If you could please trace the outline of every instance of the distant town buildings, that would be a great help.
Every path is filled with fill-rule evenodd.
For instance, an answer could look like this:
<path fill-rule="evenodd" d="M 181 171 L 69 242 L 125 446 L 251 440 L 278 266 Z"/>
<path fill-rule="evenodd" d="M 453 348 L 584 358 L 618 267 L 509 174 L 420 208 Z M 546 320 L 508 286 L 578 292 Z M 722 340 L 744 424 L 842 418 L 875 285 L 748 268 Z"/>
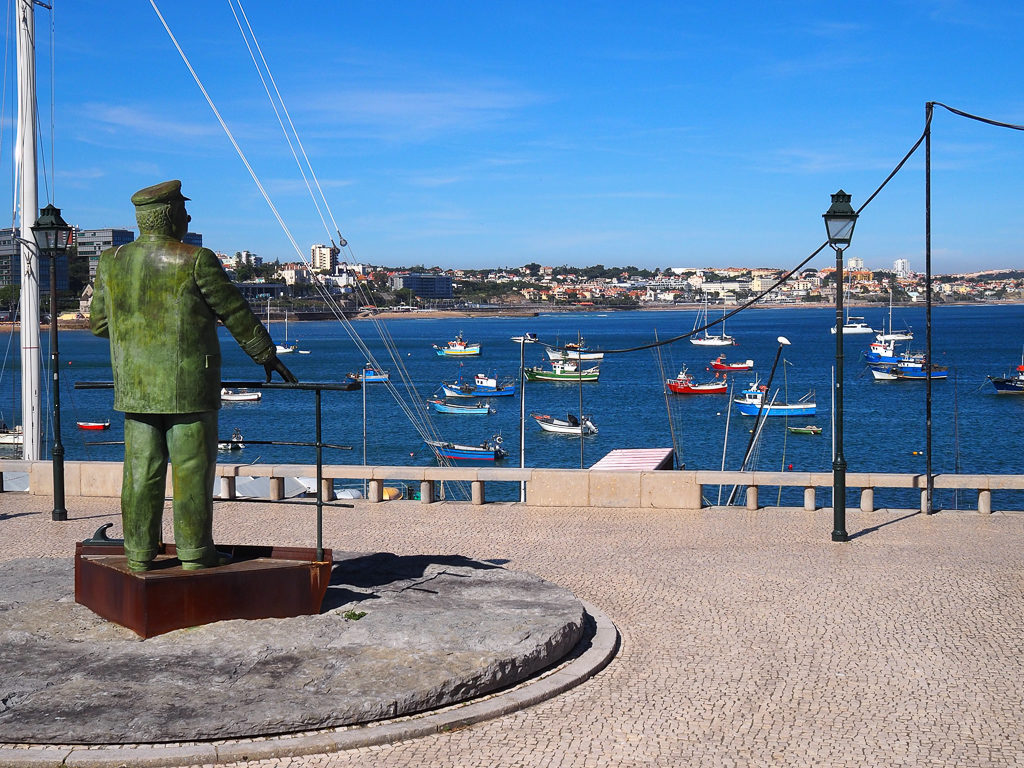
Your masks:
<path fill-rule="evenodd" d="M 424 300 L 441 299 L 449 299 L 453 297 L 453 285 L 451 275 L 431 273 L 410 273 L 391 276 L 389 283 L 392 290 L 409 289 L 416 296 Z"/>
<path fill-rule="evenodd" d="M 324 272 L 333 273 L 339 261 L 337 261 L 340 251 L 337 247 L 320 244 L 311 245 L 311 267 L 314 272 Z"/>
<path fill-rule="evenodd" d="M 905 279 L 911 277 L 910 264 L 909 259 L 902 258 L 895 260 L 893 270 L 897 279 Z"/>
<path fill-rule="evenodd" d="M 134 241 L 135 235 L 132 230 L 118 228 L 84 229 L 74 228 L 73 242 L 77 247 L 79 257 L 85 257 L 89 259 L 89 277 L 90 281 L 94 280 L 99 258 L 102 252 L 110 248 L 114 248 Z"/>
<path fill-rule="evenodd" d="M 865 267 L 863 258 L 858 256 L 851 256 L 847 258 L 847 269 L 853 271 L 864 270 Z"/>
<path fill-rule="evenodd" d="M 20 232 L 18 228 L 5 228 L 0 230 L 0 286 L 18 286 L 21 282 L 21 253 Z M 67 291 L 69 286 L 68 255 L 56 258 L 56 287 L 58 291 Z M 50 260 L 47 256 L 38 260 L 38 271 L 39 289 L 42 294 L 49 294 Z"/>

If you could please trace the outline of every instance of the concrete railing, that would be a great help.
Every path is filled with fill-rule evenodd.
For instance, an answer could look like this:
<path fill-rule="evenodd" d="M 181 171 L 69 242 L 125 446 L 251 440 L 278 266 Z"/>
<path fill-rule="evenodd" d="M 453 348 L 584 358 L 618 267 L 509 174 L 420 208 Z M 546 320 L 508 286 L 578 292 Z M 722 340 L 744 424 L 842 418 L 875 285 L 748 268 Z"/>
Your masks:
<path fill-rule="evenodd" d="M 370 503 L 383 501 L 386 482 L 419 483 L 421 503 L 437 501 L 439 485 L 444 482 L 470 483 L 472 504 L 486 503 L 485 483 L 526 483 L 526 502 L 534 506 L 640 507 L 666 509 L 698 509 L 705 506 L 705 486 L 737 486 L 745 491 L 745 508 L 753 510 L 759 509 L 759 488 L 790 487 L 803 488 L 803 509 L 810 511 L 817 509 L 819 489 L 830 504 L 832 481 L 831 472 L 744 472 L 701 470 L 608 471 L 534 468 L 326 465 L 322 468 L 324 500 L 333 500 L 335 480 L 365 481 Z M 217 464 L 217 498 L 236 499 L 236 479 L 243 477 L 268 477 L 270 500 L 283 499 L 285 478 L 315 477 L 315 465 L 279 464 Z M 119 497 L 121 488 L 122 466 L 121 462 L 85 462 L 65 461 L 65 492 L 67 496 Z M 977 510 L 985 515 L 992 511 L 992 490 L 1024 490 L 1024 475 L 933 475 L 935 489 L 959 489 L 977 492 Z M 860 510 L 874 511 L 876 489 L 920 489 L 923 505 L 926 479 L 922 474 L 848 473 L 847 488 L 860 490 Z M 28 472 L 30 494 L 52 496 L 52 463 L 0 460 L 0 482 L 7 473 Z"/>

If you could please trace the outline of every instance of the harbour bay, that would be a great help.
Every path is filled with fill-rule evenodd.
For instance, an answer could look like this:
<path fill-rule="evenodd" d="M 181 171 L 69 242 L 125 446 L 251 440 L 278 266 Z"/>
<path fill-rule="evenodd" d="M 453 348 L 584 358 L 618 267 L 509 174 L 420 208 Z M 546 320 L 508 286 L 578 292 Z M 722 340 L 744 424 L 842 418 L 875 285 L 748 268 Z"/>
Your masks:
<path fill-rule="evenodd" d="M 754 359 L 754 371 L 729 375 L 735 395 L 758 376 L 766 384 L 779 335 L 789 338 L 773 384 L 782 400 L 793 401 L 814 389 L 818 414 L 789 420 L 788 426 L 821 425 L 822 435 L 790 435 L 782 418 L 767 421 L 750 468 L 765 470 L 829 471 L 831 467 L 831 372 L 835 355 L 834 309 L 822 308 L 766 308 L 743 312 L 727 322 L 737 346 L 714 348 L 693 346 L 684 339 L 660 348 L 614 353 L 690 332 L 695 310 L 557 313 L 528 317 L 446 318 L 410 317 L 383 321 L 394 358 L 371 321 L 353 324 L 404 400 L 421 408 L 442 382 L 480 372 L 518 379 L 520 347 L 509 338 L 529 331 L 548 344 L 574 342 L 581 334 L 588 346 L 607 351 L 598 382 L 582 384 L 583 413 L 590 414 L 599 434 L 584 438 L 582 464 L 588 467 L 614 448 L 671 447 L 674 433 L 681 461 L 690 469 L 721 469 L 730 399 L 727 395 L 664 395 L 663 381 L 685 365 L 697 381 L 710 380 L 709 361 L 724 350 L 729 360 Z M 1024 411 L 1024 397 L 996 395 L 985 377 L 1005 374 L 1020 362 L 1024 305 L 941 305 L 933 308 L 933 361 L 949 367 L 949 379 L 933 384 L 933 472 L 1019 473 L 1020 437 L 1016 426 Z M 919 382 L 875 382 L 861 360 L 870 336 L 858 336 L 845 342 L 845 452 L 850 472 L 925 472 L 925 385 Z M 324 441 L 352 447 L 325 452 L 325 463 L 363 463 L 363 406 L 366 402 L 366 463 L 382 465 L 433 464 L 435 458 L 384 384 L 368 384 L 363 391 L 324 393 Z M 110 380 L 108 344 L 85 331 L 61 331 L 62 437 L 68 459 L 120 461 L 124 447 L 88 443 L 123 439 L 122 420 L 112 409 L 112 391 L 73 389 L 74 382 Z M 220 414 L 220 433 L 226 439 L 236 427 L 248 440 L 314 440 L 313 394 L 267 390 L 260 402 L 226 403 Z M 541 431 L 528 415 L 534 411 L 560 418 L 579 413 L 581 387 L 567 383 L 526 383 L 525 465 L 532 467 L 580 467 L 580 439 Z M 339 323 L 303 322 L 289 328 L 306 355 L 291 354 L 282 358 L 301 381 L 339 381 L 366 361 Z M 504 466 L 518 466 L 520 452 L 519 397 L 491 399 L 496 412 L 488 416 L 430 414 L 435 431 L 445 440 L 475 445 L 500 434 L 508 454 Z M 248 445 L 244 450 L 221 453 L 220 460 L 235 463 L 313 463 L 312 448 Z M 18 334 L 9 335 L 0 409 L 7 424 L 19 422 Z M 754 420 L 732 409 L 724 468 L 740 466 Z M 228 337 L 222 342 L 224 380 L 256 380 L 263 374 Z M 461 361 L 439 358 L 431 346 L 453 340 L 460 330 L 468 341 L 482 343 L 482 355 Z M 924 307 L 915 305 L 896 309 L 896 323 L 914 328 L 913 350 L 924 348 Z M 111 418 L 111 428 L 101 433 L 76 430 L 75 421 L 100 421 Z M 524 345 L 526 366 L 542 364 L 542 345 Z M 880 329 L 885 309 L 866 307 L 862 313 L 871 326 Z M 999 508 L 1022 508 L 1021 499 L 996 494 Z M 893 499 L 879 498 L 879 505 L 914 506 L 895 490 Z M 951 495 L 938 492 L 937 503 L 946 508 L 959 505 Z M 276 322 L 271 329 L 276 339 L 284 331 Z"/>

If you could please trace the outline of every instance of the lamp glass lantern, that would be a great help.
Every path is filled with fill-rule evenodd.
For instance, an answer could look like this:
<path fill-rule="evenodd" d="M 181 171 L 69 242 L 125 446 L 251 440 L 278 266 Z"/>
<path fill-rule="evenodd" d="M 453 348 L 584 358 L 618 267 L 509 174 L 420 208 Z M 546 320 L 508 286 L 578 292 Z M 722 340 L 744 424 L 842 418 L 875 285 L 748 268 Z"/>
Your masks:
<path fill-rule="evenodd" d="M 831 206 L 823 216 L 828 236 L 828 243 L 833 249 L 842 250 L 849 246 L 858 215 L 850 204 L 851 196 L 840 189 L 837 193 L 831 195 Z"/>
<path fill-rule="evenodd" d="M 57 255 L 64 254 L 67 250 L 71 235 L 72 228 L 64 220 L 61 215 L 60 209 L 49 203 L 45 208 L 41 209 L 39 217 L 31 228 L 34 240 L 39 251 Z"/>

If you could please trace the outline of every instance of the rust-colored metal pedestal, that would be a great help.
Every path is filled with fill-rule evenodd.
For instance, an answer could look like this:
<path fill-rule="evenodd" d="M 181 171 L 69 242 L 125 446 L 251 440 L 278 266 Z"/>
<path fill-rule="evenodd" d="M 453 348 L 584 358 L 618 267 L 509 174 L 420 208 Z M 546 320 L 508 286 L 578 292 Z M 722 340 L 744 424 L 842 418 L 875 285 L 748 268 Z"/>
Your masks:
<path fill-rule="evenodd" d="M 316 561 L 316 549 L 290 547 L 218 546 L 218 550 L 232 557 L 228 564 L 189 572 L 182 569 L 174 545 L 164 545 L 151 571 L 130 572 L 122 546 L 80 542 L 76 545 L 75 566 L 75 600 L 103 617 L 126 627 L 146 638 L 178 629 L 230 619 L 284 618 L 318 613 L 331 576 L 332 551 L 323 550 L 323 561 Z"/>

